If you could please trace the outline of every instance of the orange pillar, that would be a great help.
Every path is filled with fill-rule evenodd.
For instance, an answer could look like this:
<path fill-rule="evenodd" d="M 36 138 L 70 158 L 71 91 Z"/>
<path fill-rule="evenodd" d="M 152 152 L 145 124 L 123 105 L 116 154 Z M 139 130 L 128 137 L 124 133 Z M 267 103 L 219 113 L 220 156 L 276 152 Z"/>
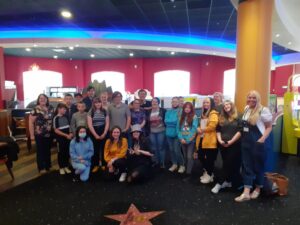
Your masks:
<path fill-rule="evenodd" d="M 237 43 L 236 66 L 236 87 L 235 102 L 239 111 L 243 111 L 246 103 L 246 96 L 250 90 L 257 90 L 261 95 L 263 105 L 267 106 L 268 104 L 270 80 L 271 66 L 272 38 L 272 14 L 274 6 L 274 0 L 241 0 L 238 7 L 237 30 Z"/>
<path fill-rule="evenodd" d="M 2 47 L 0 47 L 0 109 L 3 109 L 4 107 L 4 96 L 5 84 L 5 80 L 4 63 L 4 52 Z"/>

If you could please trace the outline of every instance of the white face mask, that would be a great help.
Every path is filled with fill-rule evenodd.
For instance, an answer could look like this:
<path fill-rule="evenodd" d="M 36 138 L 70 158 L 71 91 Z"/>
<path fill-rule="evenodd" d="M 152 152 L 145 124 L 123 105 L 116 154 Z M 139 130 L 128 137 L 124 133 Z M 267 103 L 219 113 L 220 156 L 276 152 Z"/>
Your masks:
<path fill-rule="evenodd" d="M 86 137 L 86 133 L 79 133 L 79 137 L 81 138 L 85 138 Z"/>

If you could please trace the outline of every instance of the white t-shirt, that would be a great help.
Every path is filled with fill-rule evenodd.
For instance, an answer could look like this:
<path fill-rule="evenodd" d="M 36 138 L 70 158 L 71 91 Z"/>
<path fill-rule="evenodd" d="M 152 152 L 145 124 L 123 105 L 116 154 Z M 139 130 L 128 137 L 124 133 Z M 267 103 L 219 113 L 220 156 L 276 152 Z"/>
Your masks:
<path fill-rule="evenodd" d="M 263 136 L 263 134 L 265 130 L 265 125 L 264 123 L 272 122 L 272 115 L 270 111 L 267 107 L 263 107 L 260 113 L 260 117 L 259 118 L 257 121 L 256 125 L 261 133 Z M 249 116 L 251 115 L 252 109 L 249 109 L 249 106 L 246 106 L 245 109 L 245 111 L 242 119 L 248 121 Z"/>

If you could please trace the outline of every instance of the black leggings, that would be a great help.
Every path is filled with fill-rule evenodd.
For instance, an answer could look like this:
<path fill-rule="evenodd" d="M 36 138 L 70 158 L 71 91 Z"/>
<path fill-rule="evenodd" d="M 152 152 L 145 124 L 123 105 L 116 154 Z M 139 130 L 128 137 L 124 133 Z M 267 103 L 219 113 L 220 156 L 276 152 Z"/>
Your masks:
<path fill-rule="evenodd" d="M 218 152 L 216 148 L 210 149 L 199 148 L 198 152 L 199 158 L 202 164 L 204 169 L 207 171 L 208 175 L 212 176 L 214 169 L 214 164 L 217 157 Z"/>
<path fill-rule="evenodd" d="M 93 142 L 94 150 L 94 154 L 92 157 L 92 163 L 91 167 L 99 166 L 99 162 L 101 161 L 102 166 L 105 165 L 106 165 L 106 163 L 104 159 L 104 149 L 106 138 L 99 140 L 95 139 L 95 138 L 92 134 L 90 135 Z M 98 135 L 100 136 L 103 134 L 104 130 L 104 126 L 100 126 L 102 127 L 94 127 L 95 130 Z"/>
<path fill-rule="evenodd" d="M 69 166 L 69 146 L 70 142 L 67 138 L 59 137 L 57 138 L 58 146 L 58 160 L 59 168 L 64 168 Z"/>

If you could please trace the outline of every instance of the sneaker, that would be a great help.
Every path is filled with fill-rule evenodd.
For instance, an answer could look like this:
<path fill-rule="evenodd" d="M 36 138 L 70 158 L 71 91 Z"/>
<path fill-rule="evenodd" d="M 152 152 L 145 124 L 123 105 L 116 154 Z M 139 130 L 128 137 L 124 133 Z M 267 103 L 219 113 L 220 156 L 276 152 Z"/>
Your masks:
<path fill-rule="evenodd" d="M 185 171 L 185 167 L 184 166 L 180 166 L 178 172 L 178 173 L 183 174 Z"/>
<path fill-rule="evenodd" d="M 119 179 L 119 182 L 124 182 L 126 179 L 127 173 L 122 173 Z"/>
<path fill-rule="evenodd" d="M 67 167 L 65 167 L 64 170 L 67 174 L 70 174 L 72 171 Z"/>
<path fill-rule="evenodd" d="M 249 194 L 246 194 L 242 193 L 241 195 L 235 198 L 236 203 L 237 202 L 241 202 L 248 201 L 251 199 Z"/>
<path fill-rule="evenodd" d="M 211 192 L 215 194 L 218 194 L 219 192 L 222 188 L 222 186 L 218 183 L 214 186 L 215 187 L 211 189 Z"/>
<path fill-rule="evenodd" d="M 99 168 L 99 166 L 95 166 L 92 170 L 92 173 L 94 173 L 98 172 Z"/>
<path fill-rule="evenodd" d="M 169 169 L 170 172 L 173 172 L 177 170 L 178 166 L 175 164 L 173 164 Z"/>
<path fill-rule="evenodd" d="M 207 174 L 204 178 L 203 176 L 203 180 L 202 178 L 200 182 L 203 184 L 207 184 L 213 182 L 213 175 L 211 175 L 211 176 Z"/>
<path fill-rule="evenodd" d="M 205 177 L 208 175 L 205 169 L 203 173 L 201 177 L 200 175 L 200 181 Z"/>
<path fill-rule="evenodd" d="M 222 190 L 224 188 L 231 188 L 232 186 L 231 182 L 224 181 L 222 185 L 221 186 Z"/>
<path fill-rule="evenodd" d="M 46 174 L 47 172 L 47 171 L 43 169 L 44 170 L 40 170 L 39 172 L 42 176 L 42 174 Z"/>
<path fill-rule="evenodd" d="M 60 168 L 59 171 L 60 175 L 65 175 L 65 170 L 62 168 Z"/>
<path fill-rule="evenodd" d="M 253 199 L 257 199 L 259 197 L 260 193 L 260 190 L 259 192 L 255 190 L 250 194 L 250 198 Z"/>

